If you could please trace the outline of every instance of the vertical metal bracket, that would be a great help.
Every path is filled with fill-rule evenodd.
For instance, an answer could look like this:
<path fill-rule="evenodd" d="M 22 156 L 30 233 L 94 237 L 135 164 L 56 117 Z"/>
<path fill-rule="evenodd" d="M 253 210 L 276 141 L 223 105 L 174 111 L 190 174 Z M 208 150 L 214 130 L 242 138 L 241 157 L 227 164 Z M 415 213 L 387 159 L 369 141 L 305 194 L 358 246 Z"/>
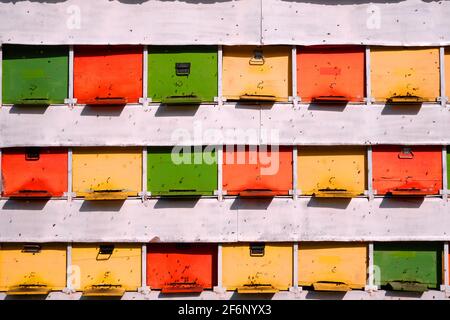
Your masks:
<path fill-rule="evenodd" d="M 302 292 L 302 287 L 297 286 L 299 282 L 298 279 L 298 242 L 294 242 L 296 243 L 293 243 L 293 264 L 292 287 L 289 288 L 289 291 L 295 295 L 297 295 Z"/>
<path fill-rule="evenodd" d="M 71 294 L 76 293 L 76 289 L 72 287 L 72 274 L 74 270 L 73 271 L 72 264 L 72 244 L 68 242 L 66 250 L 66 286 L 62 291 L 67 294 Z"/>
<path fill-rule="evenodd" d="M 367 106 L 370 106 L 374 101 L 374 100 L 371 95 L 371 70 L 370 51 L 370 46 L 366 46 L 365 51 L 365 69 L 366 81 L 366 85 L 365 90 L 366 88 L 366 98 L 363 100 L 365 101 Z"/>
<path fill-rule="evenodd" d="M 147 192 L 147 158 L 148 160 L 147 153 L 148 151 L 147 147 L 143 147 L 142 152 L 142 191 L 138 194 L 141 198 L 142 202 L 146 202 L 151 195 L 151 192 Z"/>
<path fill-rule="evenodd" d="M 446 88 L 445 77 L 445 47 L 441 46 L 439 49 L 440 72 L 440 97 L 437 98 L 437 101 L 440 102 L 441 106 L 445 108 L 447 103 L 448 99 L 446 96 L 446 91 L 445 93 Z"/>
<path fill-rule="evenodd" d="M 2 82 L 3 74 L 2 70 L 3 62 L 3 53 L 2 46 L 0 43 L 0 108 L 2 105 L 2 89 L 3 87 Z"/>
<path fill-rule="evenodd" d="M 223 72 L 222 67 L 223 69 L 223 50 L 222 45 L 218 45 L 218 55 L 217 60 L 218 58 L 217 69 L 218 78 L 217 76 L 218 86 L 217 85 L 218 90 L 218 96 L 214 98 L 214 102 L 217 102 L 218 106 L 222 106 L 223 104 L 226 100 L 223 96 L 222 84 Z"/>
<path fill-rule="evenodd" d="M 371 242 L 369 243 L 368 244 L 368 281 L 366 286 L 365 287 L 365 291 L 372 292 L 377 291 L 379 286 L 375 285 L 374 276 L 374 268 L 373 249 L 374 247 L 372 242 Z"/>
<path fill-rule="evenodd" d="M 368 144 L 367 149 L 367 154 L 366 152 L 367 158 L 367 182 L 368 190 L 367 190 L 363 193 L 368 197 L 369 201 L 373 201 L 376 190 L 373 190 L 373 175 L 372 150 L 372 146 Z"/>
<path fill-rule="evenodd" d="M 151 288 L 147 285 L 147 277 L 146 279 L 147 273 L 147 245 L 144 243 L 141 248 L 141 286 L 142 287 L 138 288 L 138 292 L 145 295 L 149 294 L 151 292 Z"/>
<path fill-rule="evenodd" d="M 440 286 L 440 290 L 444 292 L 446 297 L 450 296 L 449 274 L 449 246 L 448 242 L 444 242 L 443 249 L 444 260 L 443 263 L 444 283 Z"/>
<path fill-rule="evenodd" d="M 294 44 L 294 46 L 292 46 L 291 57 L 291 73 L 292 85 L 291 89 L 292 91 L 291 95 L 292 94 L 289 98 L 289 102 L 291 102 L 295 108 L 298 105 L 301 100 L 299 96 L 297 94 L 297 48 Z"/>
<path fill-rule="evenodd" d="M 142 84 L 142 96 L 143 97 L 139 98 L 139 103 L 141 103 L 144 107 L 148 107 L 148 104 L 152 102 L 152 98 L 148 98 L 148 46 L 144 44 L 143 49 L 143 57 Z"/>
<path fill-rule="evenodd" d="M 68 169 L 68 178 L 67 176 L 68 191 L 64 193 L 64 196 L 66 196 L 69 203 L 70 202 L 71 202 L 76 195 L 73 191 L 72 186 L 73 188 L 72 180 L 73 182 L 73 163 L 72 159 L 73 157 L 73 153 L 72 148 L 68 148 L 68 161 L 67 165 Z"/>
<path fill-rule="evenodd" d="M 3 187 L 2 174 L 0 173 L 0 198 L 3 192 Z M 0 147 L 0 172 L 2 171 L 2 150 Z"/>
<path fill-rule="evenodd" d="M 69 60 L 68 58 L 69 65 L 69 69 L 68 90 L 68 98 L 64 99 L 64 103 L 68 105 L 69 107 L 73 107 L 76 104 L 77 100 L 74 96 L 74 52 L 73 45 L 69 45 Z"/>
<path fill-rule="evenodd" d="M 440 194 L 445 202 L 448 200 L 448 190 L 447 169 L 447 146 L 443 145 L 445 146 L 442 146 L 442 190 L 440 190 Z"/>
<path fill-rule="evenodd" d="M 223 145 L 217 145 L 217 164 L 218 176 L 217 174 L 218 179 L 217 183 L 218 189 L 214 191 L 214 195 L 218 196 L 218 201 L 223 201 L 223 196 L 227 194 L 227 192 L 223 190 Z"/>
<path fill-rule="evenodd" d="M 300 192 L 297 188 L 298 181 L 297 170 L 297 163 L 298 147 L 296 146 L 293 147 L 292 156 L 292 171 L 293 181 L 292 190 L 289 190 L 289 194 L 292 195 L 294 201 L 297 199 L 300 193 Z"/>
<path fill-rule="evenodd" d="M 217 286 L 214 287 L 213 290 L 216 293 L 220 295 L 218 296 L 223 296 L 226 292 L 226 288 L 223 287 L 223 283 L 222 281 L 223 277 L 222 272 L 222 265 L 223 267 L 222 260 L 222 244 L 218 244 L 217 261 Z"/>

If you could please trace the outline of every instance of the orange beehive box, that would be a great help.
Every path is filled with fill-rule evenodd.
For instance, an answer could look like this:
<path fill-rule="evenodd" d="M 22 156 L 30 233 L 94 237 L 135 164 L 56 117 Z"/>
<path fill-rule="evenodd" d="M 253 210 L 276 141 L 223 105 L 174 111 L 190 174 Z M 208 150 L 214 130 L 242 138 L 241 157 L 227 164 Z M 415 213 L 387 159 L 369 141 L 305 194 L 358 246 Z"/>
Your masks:
<path fill-rule="evenodd" d="M 261 150 L 260 147 L 238 146 L 228 146 L 224 148 L 223 163 L 223 188 L 228 195 L 251 196 L 263 196 L 270 197 L 278 195 L 288 195 L 292 187 L 293 180 L 292 175 L 292 147 L 279 147 L 279 150 L 273 150 L 269 147 L 265 150 Z"/>
<path fill-rule="evenodd" d="M 192 244 L 184 243 L 174 244 L 170 243 L 158 244 L 147 244 L 147 284 L 153 289 L 160 289 L 164 293 L 201 292 L 205 289 L 211 289 L 217 283 L 217 245 L 213 244 Z"/>
<path fill-rule="evenodd" d="M 410 195 L 414 196 L 439 194 L 440 189 L 442 189 L 442 152 L 440 146 L 415 146 L 411 147 L 395 146 L 374 146 L 372 151 L 373 173 L 373 187 L 377 194 L 382 195 L 388 194 L 397 195 Z"/>
<path fill-rule="evenodd" d="M 364 100 L 365 81 L 364 83 L 365 71 L 364 48 L 359 46 L 313 46 L 309 47 L 297 47 L 297 94 L 304 102 L 360 102 Z"/>
<path fill-rule="evenodd" d="M 137 103 L 142 95 L 142 72 L 143 51 L 141 46 L 110 46 L 97 45 L 93 46 L 74 46 L 74 96 L 79 104 L 108 105 L 123 105 L 127 103 Z"/>
<path fill-rule="evenodd" d="M 59 148 L 13 148 L 2 150 L 2 164 L 3 196 L 8 197 L 60 197 L 67 191 L 68 185 L 68 153 L 67 149 Z"/>

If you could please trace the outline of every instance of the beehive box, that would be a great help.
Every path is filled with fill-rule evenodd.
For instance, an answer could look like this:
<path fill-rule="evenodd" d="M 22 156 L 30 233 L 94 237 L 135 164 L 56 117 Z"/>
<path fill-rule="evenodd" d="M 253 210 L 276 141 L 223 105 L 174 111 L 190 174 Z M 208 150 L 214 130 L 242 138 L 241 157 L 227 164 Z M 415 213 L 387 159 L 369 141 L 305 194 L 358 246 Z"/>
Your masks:
<path fill-rule="evenodd" d="M 381 195 L 406 196 L 421 196 L 438 194 L 442 187 L 442 148 L 438 146 L 374 146 L 372 150 L 373 176 L 373 187 L 377 194 Z"/>
<path fill-rule="evenodd" d="M 307 46 L 297 47 L 297 94 L 301 99 L 302 102 L 316 102 L 320 103 L 337 102 L 362 102 L 364 98 L 365 82 L 365 49 L 361 46 L 328 46 Z"/>
<path fill-rule="evenodd" d="M 216 46 L 150 46 L 148 49 L 148 96 L 155 102 L 161 102 L 165 104 L 199 104 L 203 102 L 213 102 L 218 93 L 218 79 L 217 75 L 218 71 L 218 55 Z"/>
<path fill-rule="evenodd" d="M 103 147 L 101 148 L 74 148 L 73 153 L 73 189 L 77 197 L 83 197 L 87 200 L 123 200 L 130 196 L 137 196 L 142 189 L 142 149 L 134 147 Z"/>
<path fill-rule="evenodd" d="M 407 242 L 403 243 L 399 242 L 395 243 L 374 243 L 374 264 L 379 270 L 378 277 L 375 277 L 375 284 L 392 290 L 407 291 L 417 291 L 422 292 L 431 289 L 439 289 L 441 283 L 442 273 L 442 254 L 443 246 L 439 243 L 427 243 Z"/>
<path fill-rule="evenodd" d="M 137 103 L 142 95 L 142 81 L 143 73 L 142 68 L 143 54 L 143 50 L 141 46 L 122 46 L 118 45 L 110 46 L 104 46 L 94 45 L 92 46 L 74 46 L 74 96 L 79 104 L 102 105 L 123 105 L 127 103 Z"/>
<path fill-rule="evenodd" d="M 228 146 L 224 149 L 223 156 L 223 189 L 230 195 L 238 195 L 244 197 L 256 197 L 260 196 L 267 197 L 272 197 L 278 195 L 288 195 L 292 187 L 292 147 L 280 147 L 277 149 L 263 149 L 252 146 L 245 146 L 245 148 L 233 146 Z"/>
<path fill-rule="evenodd" d="M 170 243 L 162 243 L 158 244 L 147 244 L 147 285 L 164 293 L 197 293 L 201 292 L 205 289 L 212 289 L 217 281 L 217 244 L 191 243 L 180 243 L 176 244 Z"/>
<path fill-rule="evenodd" d="M 82 291 L 84 296 L 122 296 L 127 291 L 136 291 L 140 285 L 141 277 L 141 245 L 137 244 L 74 244 L 72 247 L 72 265 L 77 267 L 80 271 L 80 286 L 77 290 Z"/>
<path fill-rule="evenodd" d="M 68 190 L 68 151 L 64 148 L 9 148 L 2 150 L 2 168 L 3 197 L 37 198 L 60 197 Z"/>
<path fill-rule="evenodd" d="M 301 242 L 299 245 L 298 258 L 298 277 L 300 286 L 312 286 L 314 290 L 333 291 L 348 291 L 352 289 L 361 289 L 365 287 L 368 263 L 367 258 L 367 244 L 363 243 L 307 242 Z"/>
<path fill-rule="evenodd" d="M 215 150 L 210 150 L 210 148 L 202 148 L 201 150 L 193 149 L 191 147 L 178 150 L 168 147 L 150 147 L 147 151 L 147 186 L 152 195 L 157 196 L 190 196 L 213 195 L 217 187 L 217 158 Z"/>
<path fill-rule="evenodd" d="M 222 251 L 222 260 L 223 286 L 228 290 L 237 290 L 238 293 L 274 293 L 283 290 L 287 290 L 292 284 L 293 249 L 292 244 L 282 243 L 232 243 L 230 244 L 223 244 Z"/>
<path fill-rule="evenodd" d="M 4 104 L 27 105 L 39 105 L 60 104 L 64 103 L 64 99 L 68 97 L 68 77 L 69 65 L 68 60 L 69 50 L 68 46 L 23 45 L 11 45 L 7 44 L 2 46 L 3 55 L 2 68 L 2 99 Z"/>
<path fill-rule="evenodd" d="M 253 46 L 223 46 L 223 96 L 229 100 L 252 101 L 288 101 L 289 96 L 292 95 L 291 84 L 291 47 L 285 46 L 265 46 L 261 47 Z"/>
<path fill-rule="evenodd" d="M 305 195 L 313 195 L 317 197 L 340 197 L 349 198 L 364 194 L 366 187 L 366 151 L 365 147 L 328 146 L 326 147 L 298 147 L 297 154 L 297 173 L 298 183 L 297 188 Z"/>
<path fill-rule="evenodd" d="M 12 243 L 10 244 L 2 244 L 0 247 L 0 291 L 6 291 L 8 295 L 45 295 L 52 291 L 60 291 L 66 286 L 66 246 L 59 244 L 28 244 Z"/>
<path fill-rule="evenodd" d="M 376 101 L 394 103 L 410 103 L 435 102 L 436 98 L 440 96 L 439 53 L 439 48 L 397 47 L 370 47 L 371 74 L 371 95 Z"/>

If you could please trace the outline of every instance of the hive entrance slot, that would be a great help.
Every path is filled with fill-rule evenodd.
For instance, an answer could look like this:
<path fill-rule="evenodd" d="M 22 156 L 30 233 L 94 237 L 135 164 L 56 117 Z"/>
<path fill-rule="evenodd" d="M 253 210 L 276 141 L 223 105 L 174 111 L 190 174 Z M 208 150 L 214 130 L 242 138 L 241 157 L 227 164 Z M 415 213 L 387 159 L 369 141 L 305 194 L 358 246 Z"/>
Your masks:
<path fill-rule="evenodd" d="M 168 105 L 196 105 L 201 104 L 202 101 L 201 98 L 195 95 L 184 95 L 180 96 L 169 96 L 162 99 L 162 103 Z"/>
<path fill-rule="evenodd" d="M 276 192 L 272 190 L 268 189 L 247 189 L 240 192 L 239 191 L 239 196 L 244 197 L 274 197 L 276 194 Z"/>
<path fill-rule="evenodd" d="M 50 289 L 47 285 L 43 284 L 21 284 L 19 285 L 11 288 L 5 293 L 8 295 L 47 295 L 49 294 L 51 290 Z"/>
<path fill-rule="evenodd" d="M 312 102 L 321 103 L 348 103 L 350 99 L 348 97 L 342 96 L 316 96 L 318 97 L 313 97 Z"/>
<path fill-rule="evenodd" d="M 250 102 L 265 102 L 263 101 L 270 102 L 274 102 L 276 101 L 276 97 L 273 95 L 264 95 L 248 94 L 244 94 L 239 97 L 239 100 Z"/>
<path fill-rule="evenodd" d="M 347 284 L 343 282 L 323 281 L 318 281 L 313 284 L 313 289 L 317 291 L 342 291 L 347 292 L 345 291 L 350 291 L 351 289 Z"/>
<path fill-rule="evenodd" d="M 200 293 L 203 291 L 203 287 L 198 284 L 194 282 L 173 282 L 175 283 L 170 283 L 165 286 L 162 287 L 161 292 L 164 293 Z"/>
<path fill-rule="evenodd" d="M 402 96 L 393 96 L 387 99 L 387 103 L 391 103 L 408 104 L 419 104 L 425 101 L 426 100 L 421 97 L 412 95 L 406 95 Z"/>

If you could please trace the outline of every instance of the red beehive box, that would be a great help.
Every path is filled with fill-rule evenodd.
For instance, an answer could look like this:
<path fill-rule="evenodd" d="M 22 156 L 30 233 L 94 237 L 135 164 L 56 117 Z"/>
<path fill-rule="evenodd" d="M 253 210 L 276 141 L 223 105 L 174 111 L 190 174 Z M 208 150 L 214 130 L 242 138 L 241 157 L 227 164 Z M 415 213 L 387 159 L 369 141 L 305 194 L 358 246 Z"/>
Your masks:
<path fill-rule="evenodd" d="M 74 46 L 74 96 L 79 104 L 106 105 L 123 105 L 127 103 L 137 103 L 142 95 L 142 68 L 143 52 L 141 46 L 121 46 L 123 45 L 111 46 L 96 45 L 94 46 Z"/>
<path fill-rule="evenodd" d="M 59 148 L 36 148 L 14 148 L 2 150 L 2 172 L 3 190 L 2 195 L 6 197 L 39 197 L 43 198 L 48 197 L 60 197 L 67 191 L 68 185 L 68 153 L 67 149 Z"/>
<path fill-rule="evenodd" d="M 372 150 L 373 174 L 373 187 L 377 194 L 382 195 L 388 194 L 397 195 L 410 195 L 414 196 L 439 194 L 439 192 L 442 188 L 442 151 L 440 146 L 415 146 L 411 147 L 395 146 L 374 146 Z"/>
<path fill-rule="evenodd" d="M 217 267 L 217 245 L 213 244 L 170 244 L 172 243 L 156 244 L 147 244 L 147 284 L 153 289 L 159 289 L 164 293 L 201 292 L 205 289 L 212 289 L 216 283 Z"/>
<path fill-rule="evenodd" d="M 364 83 L 365 71 L 364 48 L 359 46 L 313 46 L 309 47 L 297 47 L 297 94 L 304 102 L 360 102 L 364 100 L 365 82 Z"/>
<path fill-rule="evenodd" d="M 245 197 L 257 196 L 268 197 L 272 197 L 278 195 L 288 195 L 293 183 L 292 172 L 292 147 L 279 147 L 279 150 L 273 150 L 269 147 L 263 151 L 260 148 L 245 146 L 245 148 L 234 146 L 226 146 L 223 153 L 223 189 L 229 195 L 237 195 Z"/>

